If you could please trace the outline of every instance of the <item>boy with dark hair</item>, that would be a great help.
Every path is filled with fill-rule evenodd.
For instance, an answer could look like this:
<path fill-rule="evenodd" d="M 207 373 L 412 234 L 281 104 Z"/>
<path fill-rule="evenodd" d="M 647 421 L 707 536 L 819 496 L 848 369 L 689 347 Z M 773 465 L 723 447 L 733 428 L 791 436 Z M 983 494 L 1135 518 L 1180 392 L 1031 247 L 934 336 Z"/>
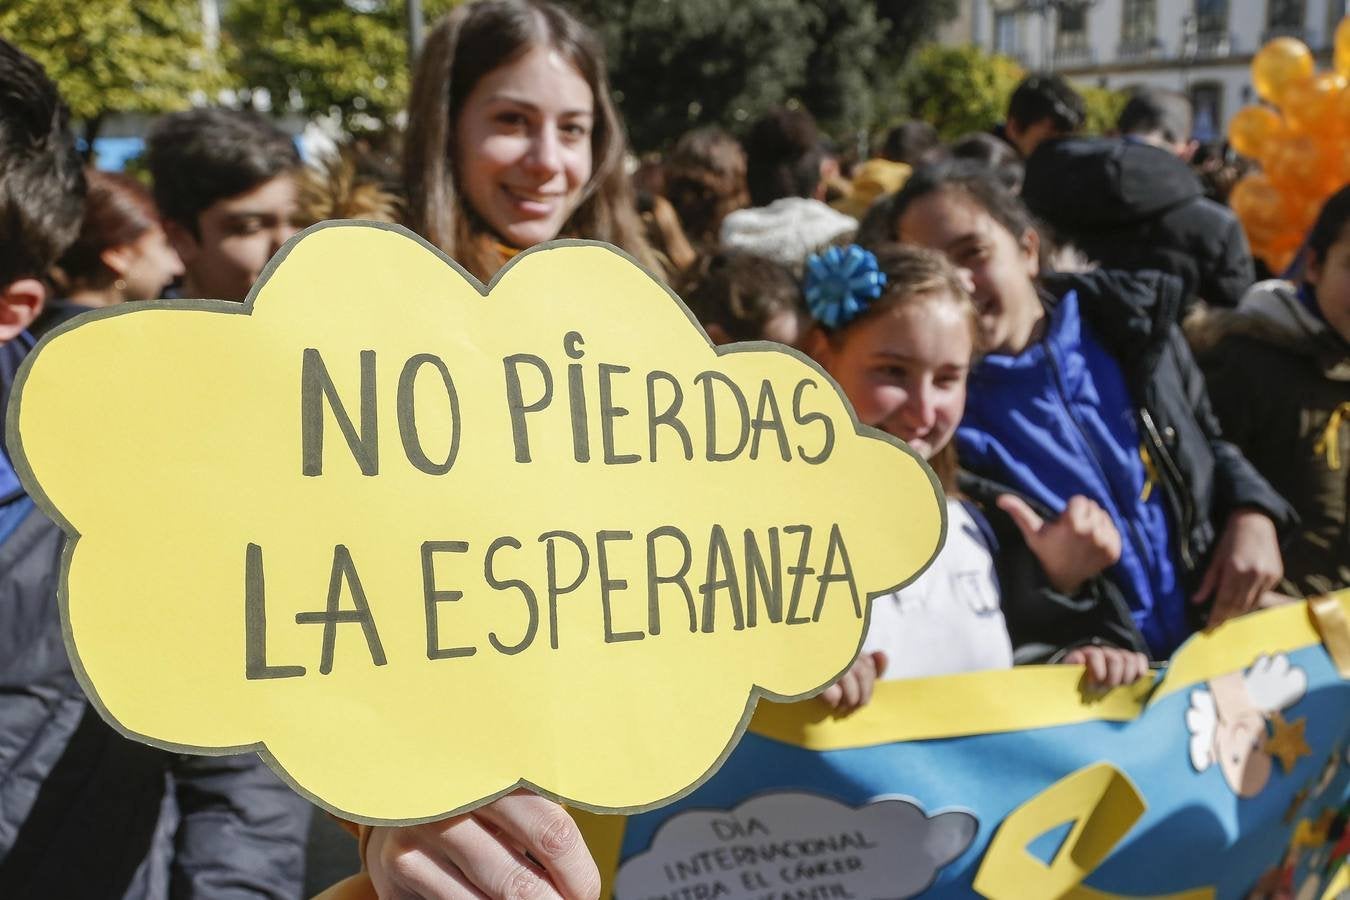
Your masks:
<path fill-rule="evenodd" d="M 147 139 L 147 161 L 153 179 L 155 199 L 165 219 L 165 230 L 187 269 L 179 294 L 183 297 L 243 301 L 269 259 L 296 232 L 298 179 L 301 161 L 291 138 L 257 114 L 217 108 L 201 108 L 164 116 L 153 126 Z"/>
<path fill-rule="evenodd" d="M 191 759 L 132 742 L 111 729 L 85 699 L 67 656 L 56 599 L 64 534 L 27 496 L 5 453 L 0 455 L 0 656 L 0 897 L 197 897 L 291 897 L 300 894 L 308 804 L 284 786 L 256 755 Z M 83 212 L 84 181 L 64 105 L 40 65 L 0 39 L 0 384 L 7 395 L 19 364 L 34 344 L 30 329 L 46 301 L 42 275 L 76 237 Z"/>
<path fill-rule="evenodd" d="M 1152 88 L 1140 88 L 1131 95 L 1117 120 L 1117 130 L 1123 137 L 1170 151 L 1182 160 L 1189 161 L 1197 146 L 1192 136 L 1193 122 L 1193 108 L 1189 99 L 1179 92 Z"/>
<path fill-rule="evenodd" d="M 1086 108 L 1082 96 L 1062 77 L 1052 74 L 1035 73 L 1025 78 L 1013 92 L 1001 136 L 1016 148 L 1024 159 L 1028 159 L 1041 143 L 1052 138 L 1065 137 L 1077 132 L 1086 120 Z"/>

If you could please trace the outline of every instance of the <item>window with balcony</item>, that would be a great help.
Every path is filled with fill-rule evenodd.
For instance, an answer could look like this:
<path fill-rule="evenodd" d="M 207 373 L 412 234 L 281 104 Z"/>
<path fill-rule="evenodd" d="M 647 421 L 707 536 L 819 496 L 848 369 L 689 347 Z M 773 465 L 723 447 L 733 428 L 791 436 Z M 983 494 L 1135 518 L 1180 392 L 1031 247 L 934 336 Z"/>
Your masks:
<path fill-rule="evenodd" d="M 993 48 L 995 53 L 1015 57 L 1019 56 L 1017 12 L 1009 11 L 995 12 L 993 30 L 994 44 Z"/>
<path fill-rule="evenodd" d="M 1156 0 L 1124 0 L 1122 10 L 1121 40 L 1118 55 L 1126 59 L 1149 57 L 1159 46 L 1156 33 L 1157 10 Z"/>
<path fill-rule="evenodd" d="M 1305 0 L 1268 0 L 1267 5 L 1266 30 L 1265 39 L 1269 40 L 1281 36 L 1289 36 L 1305 39 Z"/>
<path fill-rule="evenodd" d="M 1202 57 L 1225 56 L 1230 52 L 1229 11 L 1228 0 L 1195 0 L 1194 7 L 1195 39 L 1195 55 Z"/>
<path fill-rule="evenodd" d="M 1088 3 L 1063 0 L 1058 6 L 1057 27 L 1055 39 L 1055 61 L 1057 66 L 1070 66 L 1091 63 L 1091 50 L 1088 42 L 1087 21 Z"/>

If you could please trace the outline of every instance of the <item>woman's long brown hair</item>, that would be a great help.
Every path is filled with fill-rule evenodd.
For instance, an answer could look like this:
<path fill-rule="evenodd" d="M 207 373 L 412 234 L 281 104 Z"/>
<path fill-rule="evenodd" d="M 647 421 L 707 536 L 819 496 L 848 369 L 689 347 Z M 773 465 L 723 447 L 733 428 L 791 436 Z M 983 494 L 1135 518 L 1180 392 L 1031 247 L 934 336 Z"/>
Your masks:
<path fill-rule="evenodd" d="M 624 166 L 626 142 L 622 124 L 610 96 L 601 46 L 593 32 L 556 5 L 539 0 L 474 0 L 454 10 L 429 33 L 414 74 L 404 146 L 404 174 L 409 226 L 483 281 L 490 280 L 509 255 L 496 235 L 471 208 L 456 183 L 454 169 L 454 128 L 466 97 L 483 76 L 540 45 L 562 52 L 591 87 L 595 105 L 595 123 L 592 133 L 592 173 L 577 207 L 564 224 L 559 236 L 608 241 L 623 249 L 654 273 L 660 271 L 647 245 Z"/>

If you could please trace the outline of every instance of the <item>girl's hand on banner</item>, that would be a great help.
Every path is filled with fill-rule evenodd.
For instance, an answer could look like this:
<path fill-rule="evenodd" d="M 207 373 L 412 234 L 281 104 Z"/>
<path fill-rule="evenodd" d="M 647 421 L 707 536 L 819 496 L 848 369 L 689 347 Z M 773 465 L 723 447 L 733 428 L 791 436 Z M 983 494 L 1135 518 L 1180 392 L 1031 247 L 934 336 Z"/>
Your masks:
<path fill-rule="evenodd" d="M 884 675 L 887 664 L 886 654 L 879 651 L 862 653 L 842 678 L 823 692 L 819 697 L 839 715 L 846 715 L 867 704 L 871 699 L 874 683 Z"/>

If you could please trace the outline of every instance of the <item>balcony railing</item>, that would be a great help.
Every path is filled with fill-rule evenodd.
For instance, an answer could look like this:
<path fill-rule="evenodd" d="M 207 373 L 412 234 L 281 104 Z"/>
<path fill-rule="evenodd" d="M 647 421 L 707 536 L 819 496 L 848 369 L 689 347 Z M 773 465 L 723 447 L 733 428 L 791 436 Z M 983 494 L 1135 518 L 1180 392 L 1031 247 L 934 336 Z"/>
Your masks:
<path fill-rule="evenodd" d="M 1233 52 L 1234 41 L 1232 33 L 1215 31 L 1207 32 L 1202 31 L 1195 35 L 1195 57 L 1202 58 L 1225 57 Z"/>
<path fill-rule="evenodd" d="M 1069 40 L 1061 40 L 1056 43 L 1054 54 L 1054 60 L 1056 67 L 1068 67 L 1088 65 L 1094 62 L 1094 54 L 1084 35 L 1081 39 L 1076 37 Z"/>
<path fill-rule="evenodd" d="M 1263 44 L 1279 37 L 1291 37 L 1307 43 L 1309 38 L 1309 32 L 1301 25 L 1270 26 L 1264 33 L 1262 39 Z"/>
<path fill-rule="evenodd" d="M 1122 40 L 1117 48 L 1117 57 L 1123 61 L 1133 61 L 1151 59 L 1162 55 L 1163 47 L 1162 41 L 1155 37 L 1133 38 Z"/>

